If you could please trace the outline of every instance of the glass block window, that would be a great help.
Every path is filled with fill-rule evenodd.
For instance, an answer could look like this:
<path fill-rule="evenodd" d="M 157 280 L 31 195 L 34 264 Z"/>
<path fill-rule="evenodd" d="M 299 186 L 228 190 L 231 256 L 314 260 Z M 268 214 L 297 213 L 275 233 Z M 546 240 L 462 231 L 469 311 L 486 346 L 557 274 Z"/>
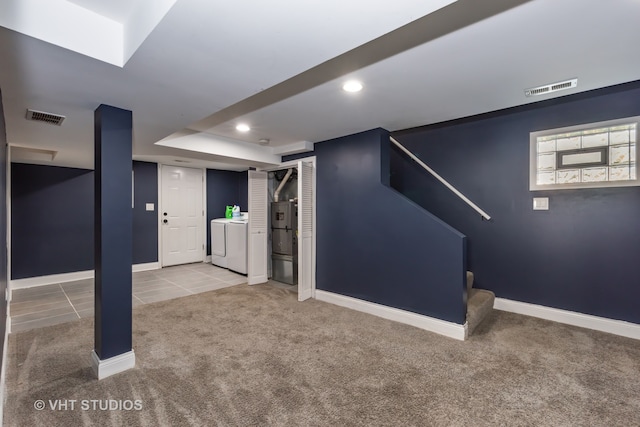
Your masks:
<path fill-rule="evenodd" d="M 621 186 L 640 186 L 637 173 L 638 156 L 636 151 L 639 116 L 623 119 L 530 133 L 530 190 L 543 190 Z"/>

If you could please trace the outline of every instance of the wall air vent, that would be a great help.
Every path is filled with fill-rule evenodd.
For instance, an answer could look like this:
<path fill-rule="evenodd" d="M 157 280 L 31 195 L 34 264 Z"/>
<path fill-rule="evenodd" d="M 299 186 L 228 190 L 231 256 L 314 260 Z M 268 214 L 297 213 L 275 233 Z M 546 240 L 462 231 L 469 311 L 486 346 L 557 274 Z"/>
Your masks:
<path fill-rule="evenodd" d="M 573 88 L 577 86 L 577 79 L 572 79 L 570 80 L 564 81 L 550 84 L 533 88 L 526 89 L 524 94 L 528 97 L 537 96 L 554 92 L 568 89 Z"/>
<path fill-rule="evenodd" d="M 27 109 L 26 118 L 28 120 L 42 122 L 59 126 L 62 124 L 66 117 L 62 115 L 55 114 L 29 109 Z"/>

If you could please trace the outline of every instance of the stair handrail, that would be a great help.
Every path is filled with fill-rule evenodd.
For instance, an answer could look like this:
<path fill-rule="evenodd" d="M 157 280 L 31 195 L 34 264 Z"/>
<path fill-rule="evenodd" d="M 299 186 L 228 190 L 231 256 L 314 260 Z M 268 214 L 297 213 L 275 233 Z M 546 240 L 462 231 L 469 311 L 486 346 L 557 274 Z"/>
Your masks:
<path fill-rule="evenodd" d="M 404 152 L 412 159 L 433 176 L 437 179 L 444 185 L 472 208 L 480 214 L 482 218 L 486 220 L 490 220 L 491 218 L 487 213 L 480 208 L 474 203 L 465 196 L 453 186 L 428 166 L 410 151 L 396 140 L 396 139 L 390 136 L 391 143 L 393 143 Z"/>

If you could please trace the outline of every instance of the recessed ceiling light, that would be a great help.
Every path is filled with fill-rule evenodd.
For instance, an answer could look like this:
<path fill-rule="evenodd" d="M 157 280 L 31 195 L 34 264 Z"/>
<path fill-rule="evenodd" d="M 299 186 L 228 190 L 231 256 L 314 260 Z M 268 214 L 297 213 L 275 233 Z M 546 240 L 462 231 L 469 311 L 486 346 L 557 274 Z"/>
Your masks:
<path fill-rule="evenodd" d="M 343 86 L 343 90 L 344 90 L 348 92 L 358 92 L 362 90 L 363 86 L 360 82 L 353 80 L 355 81 L 350 81 L 346 82 Z"/>
<path fill-rule="evenodd" d="M 236 126 L 236 130 L 240 131 L 241 132 L 248 132 L 251 128 L 247 124 L 241 123 Z"/>

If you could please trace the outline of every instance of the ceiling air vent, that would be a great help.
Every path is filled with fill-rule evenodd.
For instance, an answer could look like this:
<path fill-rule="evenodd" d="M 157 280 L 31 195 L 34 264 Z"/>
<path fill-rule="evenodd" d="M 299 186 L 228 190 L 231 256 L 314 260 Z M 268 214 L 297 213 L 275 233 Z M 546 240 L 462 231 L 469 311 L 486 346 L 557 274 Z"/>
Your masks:
<path fill-rule="evenodd" d="M 537 96 L 554 92 L 568 89 L 573 88 L 577 86 L 577 79 L 572 79 L 570 80 L 564 81 L 550 84 L 533 88 L 526 89 L 524 94 L 528 97 Z"/>
<path fill-rule="evenodd" d="M 27 109 L 26 119 L 34 121 L 42 122 L 55 125 L 60 126 L 66 117 L 62 115 L 60 115 L 29 109 Z"/>

